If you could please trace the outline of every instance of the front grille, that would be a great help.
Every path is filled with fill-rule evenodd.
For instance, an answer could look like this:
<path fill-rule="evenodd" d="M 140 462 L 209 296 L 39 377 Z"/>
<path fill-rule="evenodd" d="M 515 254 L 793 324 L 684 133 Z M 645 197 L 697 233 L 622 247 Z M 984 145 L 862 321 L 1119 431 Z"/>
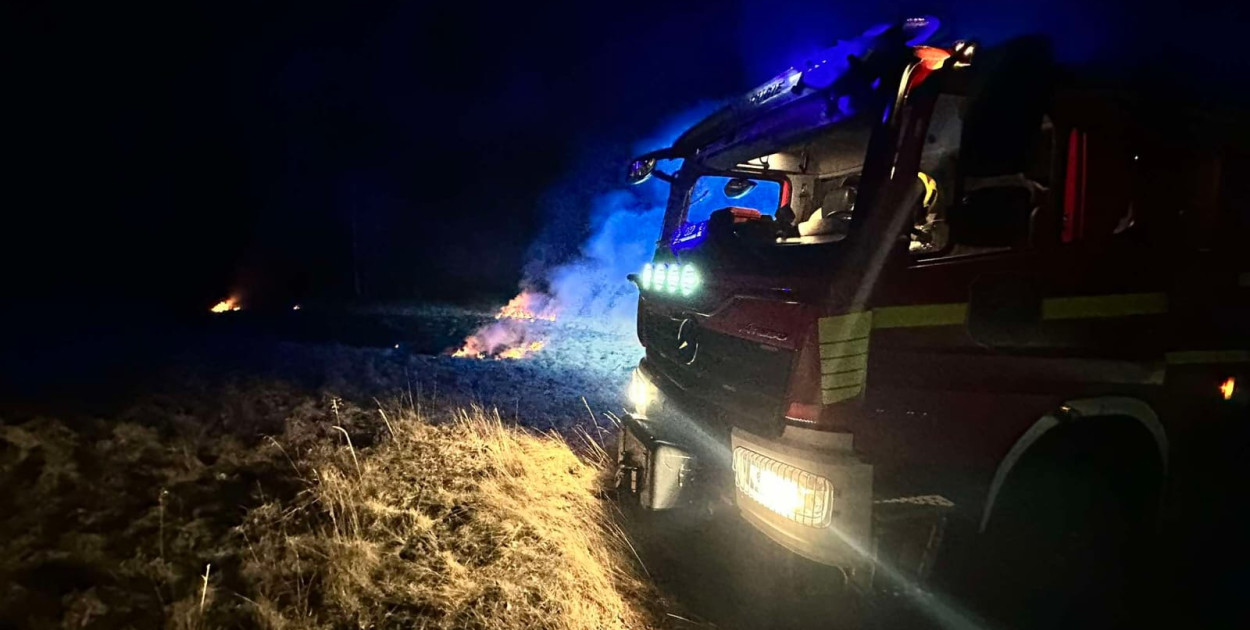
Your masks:
<path fill-rule="evenodd" d="M 680 348 L 679 334 L 684 320 L 651 314 L 643 320 L 642 334 L 649 356 L 664 364 L 663 371 L 684 389 L 721 391 L 721 395 L 742 399 L 733 402 L 772 411 L 779 410 L 788 382 L 793 356 L 791 351 L 775 348 L 707 329 L 697 330 L 698 349 L 692 360 L 688 347 Z"/>
<path fill-rule="evenodd" d="M 733 454 L 733 466 L 736 488 L 745 496 L 771 511 L 803 525 L 813 527 L 824 527 L 829 525 L 832 513 L 832 487 L 829 481 L 823 477 L 800 469 L 742 447 L 737 447 Z"/>

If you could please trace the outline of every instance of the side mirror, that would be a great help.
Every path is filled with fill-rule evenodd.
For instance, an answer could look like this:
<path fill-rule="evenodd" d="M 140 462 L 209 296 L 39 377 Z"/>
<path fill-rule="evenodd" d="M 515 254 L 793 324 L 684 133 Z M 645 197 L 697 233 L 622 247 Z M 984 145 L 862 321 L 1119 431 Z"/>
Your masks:
<path fill-rule="evenodd" d="M 724 195 L 730 199 L 737 199 L 746 195 L 754 189 L 757 185 L 754 181 L 744 178 L 735 178 L 728 181 L 725 185 L 723 191 Z"/>
<path fill-rule="evenodd" d="M 652 158 L 640 158 L 632 161 L 628 167 L 627 178 L 628 183 L 633 184 L 639 184 L 649 179 L 655 171 L 656 165 L 656 159 Z"/>

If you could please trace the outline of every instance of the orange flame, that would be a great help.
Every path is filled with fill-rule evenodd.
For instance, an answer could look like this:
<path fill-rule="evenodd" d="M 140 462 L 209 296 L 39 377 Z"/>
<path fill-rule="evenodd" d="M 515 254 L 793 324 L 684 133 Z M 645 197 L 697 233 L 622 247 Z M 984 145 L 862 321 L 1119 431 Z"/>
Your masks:
<path fill-rule="evenodd" d="M 498 354 L 496 358 L 501 360 L 508 359 L 520 359 L 531 353 L 536 352 L 544 347 L 545 343 L 541 341 L 535 341 L 527 344 L 506 349 Z"/>
<path fill-rule="evenodd" d="M 546 342 L 542 340 L 533 340 L 529 323 L 536 321 L 556 321 L 556 309 L 551 299 L 545 295 L 524 290 L 502 307 L 495 315 L 496 322 L 484 326 L 468 337 L 461 348 L 453 352 L 451 356 L 482 359 L 491 358 L 503 360 L 523 358 L 542 349 Z"/>
<path fill-rule="evenodd" d="M 238 311 L 242 308 L 237 297 L 231 296 L 213 306 L 210 310 L 214 313 L 220 313 L 232 311 Z"/>
<path fill-rule="evenodd" d="M 556 321 L 556 316 L 549 304 L 546 304 L 547 299 L 524 289 L 507 304 L 501 308 L 495 316 L 496 319 L 510 319 Z"/>
<path fill-rule="evenodd" d="M 473 337 L 470 337 L 466 342 L 464 346 L 452 353 L 452 357 L 484 358 L 484 352 L 479 352 L 474 348 Z"/>

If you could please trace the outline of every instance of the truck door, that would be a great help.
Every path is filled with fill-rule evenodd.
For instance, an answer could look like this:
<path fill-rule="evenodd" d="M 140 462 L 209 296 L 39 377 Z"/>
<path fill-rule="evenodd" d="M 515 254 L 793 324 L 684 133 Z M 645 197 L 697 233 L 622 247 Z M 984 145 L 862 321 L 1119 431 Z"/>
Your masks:
<path fill-rule="evenodd" d="M 857 445 L 882 456 L 874 460 L 883 492 L 901 494 L 943 494 L 959 503 L 976 502 L 997 460 L 1023 430 L 1052 404 L 1052 394 L 1020 384 L 1036 366 L 1028 356 L 1036 345 L 1047 284 L 1047 259 L 1054 240 L 1055 127 L 1046 112 L 1045 58 L 1025 50 L 1023 69 L 962 85 L 951 71 L 931 94 L 917 93 L 913 108 L 930 111 L 923 134 L 910 134 L 920 145 L 900 149 L 915 151 L 916 178 L 924 187 L 923 197 L 906 222 L 901 245 L 895 248 L 871 296 L 872 319 L 864 426 L 856 427 Z"/>

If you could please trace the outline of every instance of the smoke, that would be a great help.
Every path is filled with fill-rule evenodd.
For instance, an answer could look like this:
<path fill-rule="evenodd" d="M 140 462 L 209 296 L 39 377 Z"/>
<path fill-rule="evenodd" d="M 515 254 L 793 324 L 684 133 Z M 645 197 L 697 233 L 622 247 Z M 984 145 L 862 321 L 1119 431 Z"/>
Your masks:
<path fill-rule="evenodd" d="M 657 180 L 630 187 L 623 179 L 627 158 L 669 146 L 681 133 L 712 112 L 720 104 L 707 101 L 668 119 L 650 136 L 632 145 L 620 142 L 593 143 L 573 170 L 543 199 L 549 224 L 532 246 L 519 294 L 500 310 L 495 320 L 469 336 L 453 356 L 480 358 L 519 358 L 542 348 L 551 329 L 535 322 L 558 320 L 623 334 L 634 328 L 638 290 L 625 276 L 638 272 L 652 256 L 661 228 L 670 186 Z M 662 162 L 658 168 L 672 172 L 680 167 L 680 161 Z M 581 245 L 571 249 L 567 244 L 572 234 L 581 236 Z"/>
<path fill-rule="evenodd" d="M 637 272 L 651 259 L 661 228 L 670 186 L 656 179 L 632 187 L 624 182 L 625 159 L 618 162 L 593 164 L 597 176 L 562 183 L 558 188 L 574 195 L 586 195 L 585 184 L 598 188 L 589 194 L 585 228 L 588 235 L 569 260 L 556 264 L 533 264 L 541 261 L 532 260 L 523 287 L 540 287 L 550 297 L 552 307 L 564 318 L 575 318 L 585 324 L 603 328 L 632 329 L 636 312 L 637 288 L 625 279 L 628 274 Z M 631 156 L 670 146 L 680 134 L 716 109 L 719 103 L 704 102 L 668 119 L 646 138 L 632 145 Z M 659 168 L 672 171 L 680 167 L 680 161 L 661 162 Z M 557 203 L 558 209 L 568 210 L 568 203 Z M 587 154 L 612 154 L 592 150 Z"/>

